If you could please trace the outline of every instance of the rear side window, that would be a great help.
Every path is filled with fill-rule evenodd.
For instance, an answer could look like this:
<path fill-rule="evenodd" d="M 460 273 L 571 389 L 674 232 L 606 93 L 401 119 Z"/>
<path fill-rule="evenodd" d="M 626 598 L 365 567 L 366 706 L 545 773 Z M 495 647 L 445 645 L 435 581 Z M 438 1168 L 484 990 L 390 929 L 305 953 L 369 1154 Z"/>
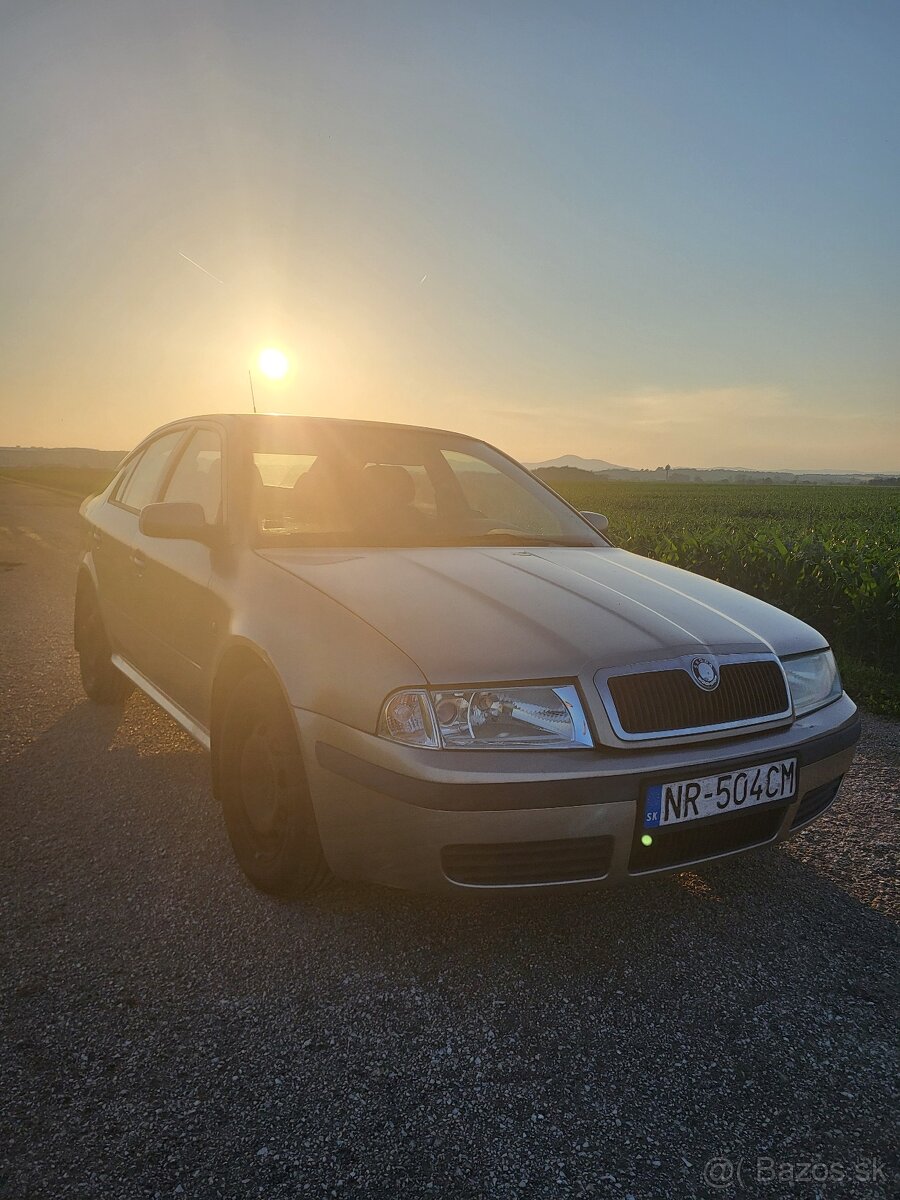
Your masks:
<path fill-rule="evenodd" d="M 143 455 L 139 454 L 128 458 L 127 462 L 120 470 L 111 495 L 112 500 L 120 500 L 125 487 L 140 460 Z"/>
<path fill-rule="evenodd" d="M 201 504 L 208 524 L 217 524 L 221 518 L 222 498 L 222 453 L 219 435 L 214 430 L 202 429 L 195 432 L 180 459 L 165 490 L 164 500 L 168 502 L 188 502 Z"/>
<path fill-rule="evenodd" d="M 117 500 L 125 506 L 139 511 L 146 505 L 155 501 L 164 475 L 172 461 L 172 454 L 184 435 L 184 429 L 162 436 L 151 443 L 143 452 L 117 496 Z"/>

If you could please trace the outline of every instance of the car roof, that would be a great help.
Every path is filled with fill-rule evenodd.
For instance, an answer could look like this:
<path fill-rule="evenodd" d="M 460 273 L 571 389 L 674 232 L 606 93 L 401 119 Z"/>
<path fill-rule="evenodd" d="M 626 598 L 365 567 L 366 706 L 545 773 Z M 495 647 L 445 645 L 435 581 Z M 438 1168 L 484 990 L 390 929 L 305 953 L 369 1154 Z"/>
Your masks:
<path fill-rule="evenodd" d="M 354 419 L 275 413 L 210 413 L 181 417 L 151 431 L 154 435 L 168 428 L 197 423 L 213 421 L 232 426 L 245 426 L 250 429 L 254 423 L 270 422 L 274 420 L 319 427 L 351 427 L 376 430 L 399 430 L 424 433 L 438 433 L 456 437 L 468 437 L 472 440 L 482 440 L 459 432 L 440 428 L 399 423 Z"/>

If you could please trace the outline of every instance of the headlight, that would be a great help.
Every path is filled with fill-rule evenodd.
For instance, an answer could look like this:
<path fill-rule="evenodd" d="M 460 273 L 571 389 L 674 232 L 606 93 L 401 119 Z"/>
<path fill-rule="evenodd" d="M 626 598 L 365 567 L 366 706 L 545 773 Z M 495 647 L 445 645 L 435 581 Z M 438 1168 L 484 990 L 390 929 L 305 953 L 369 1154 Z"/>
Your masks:
<path fill-rule="evenodd" d="M 842 694 L 842 682 L 832 651 L 828 649 L 781 661 L 788 679 L 796 715 L 801 715 L 837 699 Z"/>
<path fill-rule="evenodd" d="M 476 748 L 555 749 L 593 747 L 593 740 L 576 688 L 571 685 L 555 685 L 504 687 L 432 691 L 412 689 L 393 694 L 385 702 L 379 724 L 379 735 L 410 745 L 453 749 Z"/>

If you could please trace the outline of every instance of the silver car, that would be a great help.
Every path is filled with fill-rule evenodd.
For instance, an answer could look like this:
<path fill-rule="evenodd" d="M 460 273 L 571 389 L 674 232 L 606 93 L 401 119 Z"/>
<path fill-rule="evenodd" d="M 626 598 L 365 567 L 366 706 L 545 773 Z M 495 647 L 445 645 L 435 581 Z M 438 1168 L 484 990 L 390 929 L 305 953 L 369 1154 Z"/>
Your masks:
<path fill-rule="evenodd" d="M 804 622 L 729 587 L 614 547 L 603 516 L 577 512 L 513 460 L 480 440 L 437 430 L 364 422 L 257 415 L 221 415 L 182 420 L 154 432 L 129 455 L 104 493 L 84 502 L 85 547 L 77 579 L 75 635 L 85 690 L 98 703 L 116 703 L 136 684 L 211 753 L 212 782 L 238 862 L 256 887 L 281 896 L 314 890 L 332 876 L 441 891 L 591 887 L 677 869 L 784 839 L 829 807 L 851 762 L 861 726 L 825 640 Z"/>

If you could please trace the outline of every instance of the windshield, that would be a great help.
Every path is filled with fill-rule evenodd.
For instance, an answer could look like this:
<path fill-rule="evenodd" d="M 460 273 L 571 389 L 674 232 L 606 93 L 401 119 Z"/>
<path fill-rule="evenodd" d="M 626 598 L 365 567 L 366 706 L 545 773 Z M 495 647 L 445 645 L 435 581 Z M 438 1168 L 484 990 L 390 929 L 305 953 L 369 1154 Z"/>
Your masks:
<path fill-rule="evenodd" d="M 362 546 L 535 545 L 606 546 L 607 541 L 527 472 L 485 444 L 457 435 L 389 427 L 322 425 L 273 421 L 258 429 L 253 455 L 254 512 L 259 544 L 270 546 Z"/>

